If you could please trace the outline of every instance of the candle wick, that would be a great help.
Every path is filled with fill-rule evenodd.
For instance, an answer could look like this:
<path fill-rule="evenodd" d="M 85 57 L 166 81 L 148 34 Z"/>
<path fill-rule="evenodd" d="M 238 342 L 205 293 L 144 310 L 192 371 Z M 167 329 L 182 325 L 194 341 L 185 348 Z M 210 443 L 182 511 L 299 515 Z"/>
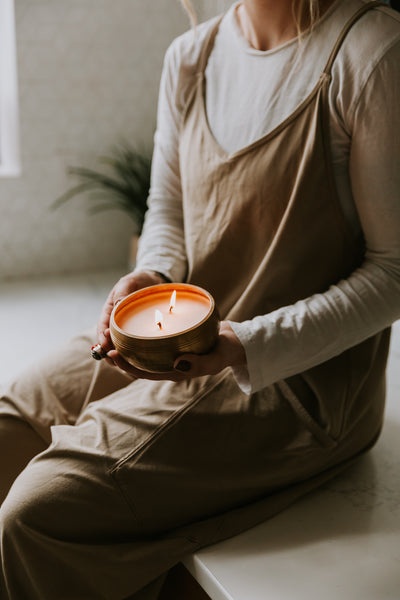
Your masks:
<path fill-rule="evenodd" d="M 162 328 L 163 320 L 162 313 L 158 310 L 156 310 L 155 313 L 155 322 L 156 326 L 158 326 L 161 331 Z"/>
<path fill-rule="evenodd" d="M 169 312 L 172 313 L 173 309 L 173 308 L 172 304 L 169 308 Z"/>

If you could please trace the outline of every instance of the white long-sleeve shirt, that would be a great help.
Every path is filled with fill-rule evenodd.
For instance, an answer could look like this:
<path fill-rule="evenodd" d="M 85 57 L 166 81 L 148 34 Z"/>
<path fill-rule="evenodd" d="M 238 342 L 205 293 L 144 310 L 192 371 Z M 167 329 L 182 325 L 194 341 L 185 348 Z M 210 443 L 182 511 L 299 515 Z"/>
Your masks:
<path fill-rule="evenodd" d="M 231 324 L 246 352 L 247 367 L 233 370 L 241 389 L 250 394 L 276 381 L 307 369 L 334 356 L 385 328 L 400 317 L 400 15 L 383 6 L 367 13 L 356 23 L 347 37 L 333 65 L 329 97 L 331 149 L 335 179 L 342 207 L 352 234 L 364 237 L 366 250 L 364 263 L 346 279 L 339 282 L 326 291 L 245 322 Z M 254 50 L 242 35 L 236 19 L 237 4 L 232 6 L 222 20 L 206 70 L 206 109 L 210 127 L 218 143 L 228 152 L 234 152 L 268 133 L 293 112 L 315 85 L 344 23 L 366 1 L 362 0 L 336 0 L 312 32 L 299 44 L 295 39 L 267 52 Z M 202 42 L 215 21 L 211 20 L 177 38 L 167 51 L 161 80 L 149 207 L 139 247 L 137 270 L 150 269 L 162 272 L 172 280 L 182 281 L 186 272 L 178 146 L 182 112 L 194 82 L 193 77 Z"/>

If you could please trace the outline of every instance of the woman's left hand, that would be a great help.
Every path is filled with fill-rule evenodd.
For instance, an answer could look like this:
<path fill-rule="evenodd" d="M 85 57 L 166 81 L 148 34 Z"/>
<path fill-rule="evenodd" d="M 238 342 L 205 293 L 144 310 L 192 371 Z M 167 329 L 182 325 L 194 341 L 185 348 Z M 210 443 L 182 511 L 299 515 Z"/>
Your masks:
<path fill-rule="evenodd" d="M 174 371 L 163 373 L 153 373 L 140 370 L 130 364 L 121 357 L 117 350 L 111 350 L 107 353 L 107 357 L 118 367 L 124 371 L 139 379 L 180 381 L 206 375 L 213 375 L 218 373 L 229 366 L 240 366 L 246 364 L 246 358 L 244 348 L 235 334 L 228 321 L 222 321 L 220 325 L 219 337 L 216 346 L 210 353 L 202 355 L 192 354 L 185 354 L 178 357 L 174 364 Z"/>

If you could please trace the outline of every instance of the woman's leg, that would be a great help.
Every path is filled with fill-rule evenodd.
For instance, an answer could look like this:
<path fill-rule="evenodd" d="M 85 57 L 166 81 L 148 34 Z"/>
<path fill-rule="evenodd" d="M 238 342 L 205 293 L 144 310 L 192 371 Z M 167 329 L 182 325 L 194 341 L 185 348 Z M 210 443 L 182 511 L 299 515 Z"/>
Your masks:
<path fill-rule="evenodd" d="M 1 555 L 0 600 L 52 600 L 56 598 L 81 598 L 87 600 L 111 599 L 122 600 L 131 597 L 135 600 L 152 600 L 157 597 L 161 581 L 149 584 L 175 564 L 185 554 L 195 550 L 194 542 L 182 536 L 148 536 L 143 529 L 140 517 L 135 516 L 110 474 L 109 463 L 101 448 L 96 448 L 95 431 L 84 424 L 76 427 L 66 426 L 56 427 L 69 443 L 57 442 L 31 461 L 14 483 L 0 510 Z M 151 511 L 151 490 L 137 490 L 147 497 Z M 85 449 L 80 445 L 84 439 L 90 445 Z"/>
<path fill-rule="evenodd" d="M 75 337 L 69 342 L 25 372 L 14 382 L 3 387 L 0 394 L 0 505 L 6 496 L 13 481 L 26 465 L 34 456 L 47 448 L 51 440 L 51 426 L 61 424 L 74 424 L 84 406 L 131 383 L 132 379 L 103 362 L 99 364 L 90 357 L 90 349 L 96 334 L 92 329 Z"/>
<path fill-rule="evenodd" d="M 2 572 L 0 579 L 0 600 L 52 600 L 56 598 L 84 598 L 88 600 L 125 600 L 152 582 L 188 554 L 203 546 L 236 534 L 274 514 L 336 473 L 318 474 L 348 457 L 348 453 L 325 446 L 307 430 L 277 389 L 270 389 L 270 397 L 259 399 L 242 394 L 227 371 L 205 382 L 201 379 L 181 384 L 138 381 L 88 406 L 73 426 L 63 424 L 53 427 L 51 446 L 33 459 L 16 480 L 0 510 L 0 533 Z"/>
<path fill-rule="evenodd" d="M 173 462 L 170 466 L 162 465 L 159 472 L 154 461 L 149 471 L 146 465 L 143 481 L 140 463 L 130 479 L 129 498 L 125 496 L 124 483 L 117 480 L 114 471 L 119 462 L 155 440 L 185 412 L 187 404 L 192 402 L 192 392 L 168 382 L 163 386 L 148 389 L 148 382 L 139 381 L 88 406 L 74 426 L 62 424 L 52 428 L 52 441 L 49 448 L 33 459 L 16 480 L 0 510 L 0 525 L 2 574 L 0 578 L 0 598 L 10 600 L 52 600 L 59 597 L 72 598 L 122 600 L 135 594 L 138 599 L 157 592 L 157 584 L 152 583 L 185 555 L 198 549 L 198 542 L 187 531 L 174 531 L 175 527 L 182 524 L 181 513 L 187 502 L 185 495 L 174 496 L 173 491 L 176 481 Z M 137 513 L 131 497 L 132 489 L 140 507 Z M 159 496 L 168 490 L 165 507 Z M 179 441 L 185 451 L 185 438 Z M 191 472 L 184 476 L 192 480 Z"/>
<path fill-rule="evenodd" d="M 0 506 L 7 495 L 7 494 L 15 478 L 35 455 L 46 449 L 47 445 L 43 440 L 32 428 L 29 424 L 22 420 L 15 417 L 6 417 L 0 418 Z"/>

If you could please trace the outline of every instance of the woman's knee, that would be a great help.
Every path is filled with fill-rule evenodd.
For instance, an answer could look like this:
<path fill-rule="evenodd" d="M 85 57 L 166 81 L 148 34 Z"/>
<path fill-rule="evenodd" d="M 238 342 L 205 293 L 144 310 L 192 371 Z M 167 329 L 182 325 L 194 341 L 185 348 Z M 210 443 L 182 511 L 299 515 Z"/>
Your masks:
<path fill-rule="evenodd" d="M 36 433 L 30 425 L 23 420 L 12 416 L 4 416 L 0 415 L 0 505 L 7 495 L 12 483 L 32 458 L 47 448 L 47 443 Z"/>
<path fill-rule="evenodd" d="M 45 477 L 39 478 L 30 472 L 29 466 L 16 478 L 0 508 L 0 527 L 2 539 L 5 535 L 9 540 L 15 540 L 18 536 L 18 531 L 25 527 L 32 528 L 45 521 L 46 506 L 48 503 L 47 497 L 50 490 L 51 477 Z"/>
<path fill-rule="evenodd" d="M 113 537 L 127 531 L 130 527 L 135 530 L 130 509 L 108 473 L 103 456 L 88 455 L 81 451 L 77 453 L 70 449 L 50 446 L 48 450 L 33 460 L 15 481 L 5 501 L 0 513 L 1 527 L 10 531 L 23 527 L 49 538 L 75 542 L 89 541 L 94 542 L 105 537 Z"/>

